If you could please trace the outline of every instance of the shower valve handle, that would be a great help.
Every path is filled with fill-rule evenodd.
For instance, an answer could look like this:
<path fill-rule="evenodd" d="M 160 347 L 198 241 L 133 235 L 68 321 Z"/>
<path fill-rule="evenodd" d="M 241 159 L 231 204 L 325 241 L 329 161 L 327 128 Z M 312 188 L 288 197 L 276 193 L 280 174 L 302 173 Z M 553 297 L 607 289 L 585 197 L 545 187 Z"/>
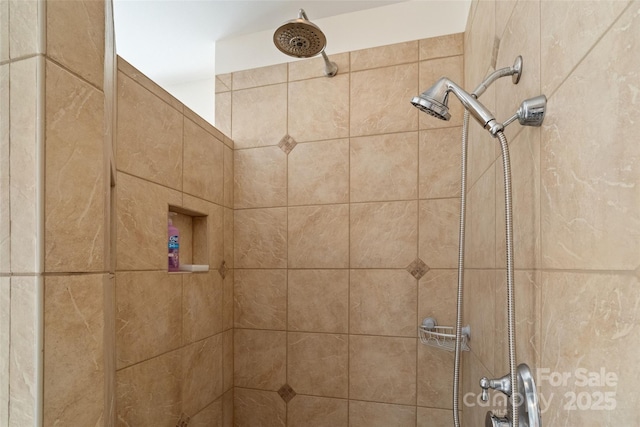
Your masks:
<path fill-rule="evenodd" d="M 511 384 L 510 375 L 508 374 L 503 377 L 496 379 L 491 380 L 483 376 L 480 381 L 480 386 L 482 389 L 481 399 L 485 402 L 488 401 L 488 390 L 489 388 L 497 390 L 503 392 L 506 396 L 511 396 Z"/>

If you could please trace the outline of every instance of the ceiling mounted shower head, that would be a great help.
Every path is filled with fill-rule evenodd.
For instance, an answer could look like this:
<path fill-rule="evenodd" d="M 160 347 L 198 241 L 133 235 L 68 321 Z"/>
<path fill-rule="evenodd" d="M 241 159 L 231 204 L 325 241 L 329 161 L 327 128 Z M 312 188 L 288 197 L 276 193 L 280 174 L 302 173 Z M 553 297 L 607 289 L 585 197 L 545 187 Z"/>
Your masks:
<path fill-rule="evenodd" d="M 275 32 L 273 38 L 274 43 L 280 51 L 290 56 L 300 58 L 308 58 L 316 56 L 324 50 L 326 46 L 326 37 L 319 27 L 304 18 L 300 18 L 288 21 L 279 27 Z"/>
<path fill-rule="evenodd" d="M 326 37 L 319 27 L 309 21 L 303 9 L 300 9 L 298 18 L 286 22 L 277 28 L 273 36 L 273 41 L 276 47 L 286 55 L 298 58 L 310 58 L 320 54 L 323 56 L 325 63 L 325 76 L 332 77 L 336 75 L 338 70 L 337 66 L 334 62 L 330 62 L 329 59 L 324 51 L 327 43 Z"/>

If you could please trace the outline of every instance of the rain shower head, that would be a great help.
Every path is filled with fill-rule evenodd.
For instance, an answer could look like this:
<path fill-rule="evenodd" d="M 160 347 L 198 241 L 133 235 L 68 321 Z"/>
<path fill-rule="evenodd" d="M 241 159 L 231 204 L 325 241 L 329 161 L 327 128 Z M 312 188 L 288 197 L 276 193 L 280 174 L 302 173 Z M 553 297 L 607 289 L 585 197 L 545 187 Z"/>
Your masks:
<path fill-rule="evenodd" d="M 300 58 L 308 58 L 316 56 L 324 50 L 326 46 L 326 37 L 319 27 L 304 18 L 304 11 L 301 10 L 300 17 L 286 22 L 277 29 L 273 36 L 274 43 L 279 50 L 289 56 Z"/>
<path fill-rule="evenodd" d="M 273 36 L 273 41 L 276 47 L 286 55 L 298 58 L 310 58 L 320 54 L 323 56 L 325 63 L 325 75 L 332 77 L 336 75 L 338 69 L 336 63 L 330 62 L 324 51 L 326 47 L 326 37 L 319 27 L 309 21 L 304 10 L 300 8 L 298 18 L 286 22 L 277 28 Z"/>
<path fill-rule="evenodd" d="M 448 97 L 450 92 L 456 96 L 475 119 L 485 128 L 489 130 L 493 133 L 497 131 L 496 125 L 498 125 L 493 115 L 487 108 L 471 95 L 466 92 L 453 82 L 444 76 L 436 82 L 432 87 L 428 89 L 419 96 L 412 99 L 411 103 L 424 112 L 442 120 L 449 120 L 450 116 L 448 109 Z"/>

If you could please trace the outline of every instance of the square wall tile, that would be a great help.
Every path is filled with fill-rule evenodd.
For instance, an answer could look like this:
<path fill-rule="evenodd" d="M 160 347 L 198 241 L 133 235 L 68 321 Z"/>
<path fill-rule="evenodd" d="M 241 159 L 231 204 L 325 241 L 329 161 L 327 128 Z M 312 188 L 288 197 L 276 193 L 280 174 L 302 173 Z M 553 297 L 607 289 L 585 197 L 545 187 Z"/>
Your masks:
<path fill-rule="evenodd" d="M 223 151 L 223 205 L 228 208 L 233 208 L 234 204 L 234 153 L 233 149 L 225 145 Z"/>
<path fill-rule="evenodd" d="M 165 272 L 117 272 L 116 277 L 116 343 L 117 365 L 119 369 L 177 348 L 182 344 L 182 275 L 171 275 Z"/>
<path fill-rule="evenodd" d="M 465 256 L 467 268 L 494 268 L 496 257 L 496 240 L 495 185 L 496 166 L 495 164 L 486 171 L 469 191 L 467 199 Z"/>
<path fill-rule="evenodd" d="M 256 68 L 232 73 L 232 79 L 231 81 L 233 90 L 238 90 L 263 86 L 272 85 L 280 83 L 285 83 L 287 80 L 287 63 Z"/>
<path fill-rule="evenodd" d="M 46 51 L 47 55 L 63 66 L 73 71 L 97 87 L 102 89 L 104 80 L 105 36 L 105 6 L 103 1 L 85 1 L 72 2 L 66 1 L 52 1 L 47 3 L 46 14 Z"/>
<path fill-rule="evenodd" d="M 348 400 L 298 395 L 287 405 L 287 425 L 290 427 L 348 427 Z"/>
<path fill-rule="evenodd" d="M 516 352 L 519 363 L 527 363 L 530 367 L 539 366 L 540 344 L 540 304 L 541 280 L 539 271 L 522 271 L 516 270 L 514 274 L 515 289 L 514 287 L 516 322 Z M 495 350 L 494 354 L 496 371 L 508 370 L 508 320 L 506 308 L 507 296 L 507 277 L 504 271 L 496 270 L 495 282 L 496 286 L 495 303 L 496 310 L 495 327 Z"/>
<path fill-rule="evenodd" d="M 350 259 L 352 268 L 405 268 L 416 259 L 418 209 L 417 201 L 409 201 L 405 202 L 367 203 L 350 205 Z"/>
<path fill-rule="evenodd" d="M 45 161 L 45 270 L 53 272 L 77 272 L 104 271 L 105 247 L 105 198 L 103 194 L 105 186 L 104 165 L 104 94 L 48 60 L 46 66 L 46 99 L 45 144 L 46 148 Z M 51 2 L 55 5 L 68 2 Z"/>
<path fill-rule="evenodd" d="M 182 112 L 177 110 L 124 73 L 118 72 L 117 149 L 117 166 L 119 170 L 177 190 L 182 190 L 183 156 L 183 117 Z"/>
<path fill-rule="evenodd" d="M 104 325 L 103 286 L 105 275 L 75 275 L 73 276 L 49 276 L 45 278 L 44 313 L 44 401 L 44 425 L 96 425 L 102 422 L 104 415 L 104 385 L 105 377 L 104 344 Z"/>
<path fill-rule="evenodd" d="M 460 169 L 462 128 L 457 126 L 452 128 L 436 129 L 420 132 L 419 147 L 419 199 L 442 198 L 459 197 L 461 184 L 461 174 Z"/>
<path fill-rule="evenodd" d="M 351 52 L 351 71 L 359 71 L 367 69 L 378 68 L 409 63 L 414 63 L 418 61 L 418 41 L 410 41 L 408 42 L 398 43 L 389 45 L 359 50 Z"/>
<path fill-rule="evenodd" d="M 541 2 L 540 6 L 541 40 L 541 67 L 542 93 L 551 94 L 584 56 L 593 45 L 609 28 L 613 22 L 627 6 L 629 2 L 611 1 L 599 1 L 597 2 L 585 2 L 578 8 L 572 7 L 571 3 L 561 2 Z M 560 43 L 559 40 L 566 40 L 566 43 Z"/>
<path fill-rule="evenodd" d="M 225 392 L 233 389 L 233 367 L 234 359 L 233 336 L 233 330 L 228 330 L 222 333 L 222 365 L 223 387 L 223 391 Z"/>
<path fill-rule="evenodd" d="M 116 270 L 164 270 L 168 269 L 167 252 L 167 214 L 169 205 L 182 206 L 182 194 L 178 192 L 156 184 L 119 172 L 117 176 L 116 197 L 117 242 L 116 247 L 117 257 Z"/>
<path fill-rule="evenodd" d="M 356 334 L 402 336 L 416 337 L 417 325 L 416 309 L 417 289 L 417 280 L 405 270 L 350 270 L 350 326 L 349 333 Z"/>
<path fill-rule="evenodd" d="M 328 397 L 335 397 L 346 398 L 348 394 L 348 345 L 349 339 L 347 335 L 337 335 L 310 333 L 298 333 L 290 332 L 288 335 L 287 360 L 288 358 L 287 377 L 288 384 L 299 394 L 304 394 Z"/>
<path fill-rule="evenodd" d="M 228 73 L 226 74 L 220 74 L 216 75 L 215 90 L 216 95 L 222 93 L 228 92 L 232 90 L 232 73 Z"/>
<path fill-rule="evenodd" d="M 215 98 L 215 126 L 225 135 L 230 136 L 232 135 L 231 112 L 232 92 L 228 92 L 220 93 L 216 93 Z"/>
<path fill-rule="evenodd" d="M 234 334 L 234 386 L 276 391 L 286 383 L 286 332 L 275 331 L 240 329 L 235 329 Z"/>
<path fill-rule="evenodd" d="M 0 402 L 9 402 L 9 387 L 10 343 L 11 331 L 10 327 L 11 315 L 11 298 L 10 277 L 0 276 Z M 0 408 L 0 422 L 4 425 L 8 425 L 9 415 L 9 406 L 4 404 Z"/>
<path fill-rule="evenodd" d="M 38 3 L 34 1 L 25 1 L 9 0 L 9 7 L 9 49 L 10 57 L 14 59 L 43 52 L 44 46 L 40 46 L 40 30 L 39 21 L 46 18 L 39 13 Z"/>
<path fill-rule="evenodd" d="M 295 270 L 289 269 L 288 274 L 288 330 L 298 331 L 348 333 L 348 326 L 349 270 Z"/>
<path fill-rule="evenodd" d="M 420 200 L 419 205 L 420 210 L 419 239 L 419 256 L 430 268 L 456 268 L 458 260 L 459 239 L 460 203 L 458 199 L 437 199 L 433 200 Z"/>
<path fill-rule="evenodd" d="M 552 96 L 550 104 L 556 112 L 548 116 L 542 130 L 541 166 L 542 180 L 541 208 L 543 268 L 556 269 L 633 270 L 637 269 L 640 256 L 640 205 L 640 162 L 640 146 L 626 142 L 636 140 L 640 130 L 640 121 L 635 119 L 640 113 L 640 107 L 634 94 L 629 89 L 629 81 L 637 82 L 638 57 L 635 53 L 640 49 L 640 34 L 636 30 L 640 24 L 637 4 L 633 3 Z M 561 107 L 567 105 L 590 105 L 583 88 L 588 86 L 603 94 L 599 99 L 598 120 L 589 120 L 582 117 L 574 117 Z M 614 126 L 603 126 L 611 122 Z"/>
<path fill-rule="evenodd" d="M 231 269 L 234 267 L 234 215 L 233 210 L 228 208 L 224 208 L 223 217 L 223 259 L 228 267 Z"/>
<path fill-rule="evenodd" d="M 223 290 L 222 279 L 216 270 L 205 273 L 191 274 L 182 276 L 182 323 L 183 343 L 191 343 L 219 333 L 223 330 L 222 319 Z"/>
<path fill-rule="evenodd" d="M 418 129 L 418 110 L 410 104 L 411 98 L 417 94 L 418 64 L 408 64 L 351 73 L 350 102 L 350 136 L 357 136 L 397 132 L 414 131 Z"/>
<path fill-rule="evenodd" d="M 191 344 L 182 349 L 182 412 L 188 416 L 192 416 L 199 412 L 221 396 L 223 391 L 222 357 L 223 353 L 222 335 L 220 334 Z"/>
<path fill-rule="evenodd" d="M 417 404 L 420 406 L 426 406 L 432 408 L 452 408 L 452 394 L 453 390 L 452 377 L 454 365 L 454 353 L 435 347 L 419 344 L 418 348 L 417 397 Z"/>
<path fill-rule="evenodd" d="M 275 391 L 269 391 L 253 390 L 236 387 L 234 390 L 234 427 L 285 427 L 287 424 L 286 419 L 287 405 Z"/>
<path fill-rule="evenodd" d="M 252 270 L 236 269 L 234 273 L 235 277 L 234 294 L 234 328 L 242 328 L 285 330 L 287 315 L 287 275 L 286 270 Z"/>
<path fill-rule="evenodd" d="M 222 427 L 233 427 L 234 423 L 234 389 L 231 389 L 223 395 L 222 399 L 222 410 L 223 412 Z"/>
<path fill-rule="evenodd" d="M 479 390 L 478 382 L 481 377 L 493 378 L 504 375 L 504 372 L 497 372 L 494 376 L 494 372 L 488 370 L 478 358 L 472 353 L 465 353 L 466 357 L 462 358 L 461 362 L 463 374 L 461 378 L 460 390 Z M 482 426 L 485 421 L 486 413 L 488 409 L 484 406 L 480 406 L 478 399 L 481 392 L 476 392 L 475 396 L 466 400 L 462 399 L 461 424 L 467 426 Z M 501 408 L 497 405 L 496 410 Z M 501 405 L 503 409 L 505 405 Z"/>
<path fill-rule="evenodd" d="M 457 299 L 457 281 L 458 275 L 457 270 L 445 270 L 440 269 L 428 271 L 419 281 L 418 288 L 418 324 L 421 324 L 424 318 L 429 317 L 434 317 L 440 326 L 454 326 L 456 319 L 456 310 L 455 310 Z"/>
<path fill-rule="evenodd" d="M 335 203 L 347 203 L 349 199 L 349 140 L 344 138 L 339 140 L 325 141 L 310 143 L 298 144 L 288 156 L 288 205 L 309 205 Z"/>
<path fill-rule="evenodd" d="M 9 156 L 10 150 L 10 131 L 9 114 L 4 113 L 0 115 L 0 273 L 11 273 L 10 264 L 11 257 L 10 238 L 10 170 L 9 172 L 10 160 Z M 10 65 L 0 65 L 0 111 L 5 112 L 9 112 L 9 75 Z M 7 1 L 0 3 L 0 13 L 8 5 Z"/>
<path fill-rule="evenodd" d="M 223 280 L 223 299 L 222 316 L 223 330 L 228 330 L 233 328 L 234 324 L 234 270 L 233 269 L 228 272 L 226 276 Z"/>
<path fill-rule="evenodd" d="M 218 399 L 199 412 L 195 415 L 190 418 L 189 423 L 189 427 L 217 427 L 222 426 L 223 418 L 223 414 L 222 399 Z"/>
<path fill-rule="evenodd" d="M 538 2 L 517 2 L 503 35 L 499 36 L 499 48 L 496 53 L 496 68 L 511 66 L 518 54 L 524 58 L 523 72 L 517 85 L 512 84 L 511 79 L 503 78 L 495 82 L 496 95 L 496 107 L 494 111 L 495 117 L 509 117 L 514 114 L 521 101 L 541 93 L 541 78 L 540 74 L 541 64 L 541 28 L 540 13 L 542 1 Z M 521 125 L 505 127 L 504 134 L 510 142 L 520 130 Z M 536 70 L 531 73 L 527 70 Z"/>
<path fill-rule="evenodd" d="M 349 205 L 333 205 L 292 207 L 288 208 L 288 268 L 347 268 L 349 264 Z"/>
<path fill-rule="evenodd" d="M 350 202 L 396 200 L 413 199 L 417 198 L 418 142 L 418 132 L 412 132 L 366 137 L 352 138 L 350 146 Z"/>
<path fill-rule="evenodd" d="M 510 156 L 512 175 L 512 199 L 514 246 L 514 262 L 516 268 L 537 268 L 540 264 L 540 133 L 532 129 L 526 129 L 520 132 L 510 147 Z M 496 266 L 506 266 L 505 205 L 503 168 L 501 158 L 496 165 Z"/>
<path fill-rule="evenodd" d="M 277 145 L 280 140 L 287 132 L 287 84 L 277 84 L 232 92 L 232 135 L 236 149 L 253 147 Z"/>
<path fill-rule="evenodd" d="M 417 339 L 374 336 L 365 336 L 351 335 L 349 339 L 349 399 L 416 405 L 416 351 Z"/>
<path fill-rule="evenodd" d="M 344 74 L 329 78 L 323 77 L 315 79 L 292 82 L 288 84 L 288 132 L 297 142 L 314 141 L 349 137 L 349 74 Z"/>
<path fill-rule="evenodd" d="M 10 425 L 23 426 L 37 425 L 38 407 L 41 403 L 36 386 L 38 379 L 37 355 L 41 348 L 39 342 L 39 331 L 42 327 L 40 323 L 38 289 L 42 284 L 42 277 L 12 276 L 11 281 L 10 324 L 9 373 L 9 415 Z"/>
<path fill-rule="evenodd" d="M 480 1 L 472 4 L 471 12 L 464 36 L 464 55 L 466 65 L 464 75 L 466 83 L 465 87 L 475 87 L 484 79 L 486 70 L 492 65 L 494 45 L 496 38 L 501 36 L 496 34 L 496 14 L 497 2 L 492 1 L 488 2 Z"/>
<path fill-rule="evenodd" d="M 182 188 L 184 192 L 218 204 L 223 204 L 224 179 L 224 160 L 223 155 L 224 143 L 190 120 L 184 120 L 184 167 Z"/>
<path fill-rule="evenodd" d="M 9 163 L 10 170 L 11 242 L 11 268 L 13 273 L 41 272 L 42 267 L 40 263 L 42 258 L 37 233 L 41 208 L 38 198 L 38 173 L 40 167 L 38 161 L 43 154 L 37 131 L 37 116 L 38 104 L 43 101 L 41 94 L 37 93 L 39 68 L 45 66 L 40 58 L 34 57 L 9 64 L 10 73 L 9 96 L 10 108 L 9 112 L 10 122 L 10 152 Z M 12 18 L 29 18 L 19 14 L 36 2 L 12 2 Z"/>
<path fill-rule="evenodd" d="M 426 90 L 438 81 L 441 77 L 445 76 L 458 85 L 464 87 L 463 71 L 464 64 L 463 55 L 445 58 L 433 59 L 420 62 L 419 71 L 419 90 L 408 98 L 408 102 L 413 97 Z M 419 126 L 420 130 L 438 128 L 444 128 L 462 125 L 463 119 L 464 108 L 459 100 L 454 96 L 450 96 L 448 105 L 451 117 L 449 121 L 443 121 L 424 113 L 420 112 Z"/>
<path fill-rule="evenodd" d="M 181 399 L 181 386 L 182 370 L 181 351 L 177 350 L 126 368 L 116 372 L 117 387 L 116 385 L 117 418 L 122 425 L 158 427 L 175 427 L 180 420 L 182 404 Z"/>
<path fill-rule="evenodd" d="M 494 372 L 496 348 L 496 308 L 495 293 L 496 286 L 495 282 L 496 278 L 494 270 L 480 270 L 474 269 L 466 271 L 465 276 L 464 311 L 465 324 L 470 324 L 473 328 L 473 335 L 469 345 L 472 352 L 490 372 Z M 506 299 L 500 307 L 505 307 Z"/>
<path fill-rule="evenodd" d="M 269 209 L 234 210 L 234 264 L 236 268 L 286 268 L 287 264 L 287 208 L 273 208 Z"/>
<path fill-rule="evenodd" d="M 417 409 L 417 427 L 424 427 L 445 426 L 450 425 L 453 421 L 453 412 L 450 410 L 439 409 L 419 407 Z"/>
<path fill-rule="evenodd" d="M 419 60 L 421 61 L 425 60 L 458 55 L 463 55 L 464 51 L 464 33 L 457 33 L 443 36 L 429 38 L 420 40 L 419 43 Z"/>
<path fill-rule="evenodd" d="M 0 4 L 0 62 L 4 62 L 9 60 L 9 40 L 10 36 L 9 17 L 9 1 L 2 1 Z"/>
<path fill-rule="evenodd" d="M 287 206 L 287 156 L 278 146 L 241 150 L 234 151 L 234 205 L 236 209 L 247 208 Z"/>
<path fill-rule="evenodd" d="M 364 402 L 351 400 L 349 403 L 349 426 L 354 427 L 378 427 L 401 426 L 411 427 L 416 425 L 416 406 L 411 406 L 395 405 L 382 403 Z"/>
<path fill-rule="evenodd" d="M 637 352 L 628 346 L 639 338 L 637 308 L 640 301 L 640 285 L 638 277 L 623 274 L 542 272 L 541 322 L 541 354 L 540 367 L 546 370 L 541 393 L 548 402 L 550 396 L 556 396 L 556 403 L 551 404 L 546 414 L 546 422 L 555 425 L 606 425 L 613 421 L 618 421 L 623 425 L 632 425 L 637 418 L 640 395 L 637 385 L 638 373 L 629 367 L 637 360 Z M 567 394 L 595 393 L 596 392 L 615 394 L 616 411 L 587 409 L 583 411 L 566 409 L 571 406 Z M 579 375 L 586 376 L 602 380 L 612 378 L 600 387 L 585 386 Z M 549 380 L 552 373 L 569 374 L 568 380 L 563 383 Z M 612 407 L 607 403 L 605 407 Z"/>

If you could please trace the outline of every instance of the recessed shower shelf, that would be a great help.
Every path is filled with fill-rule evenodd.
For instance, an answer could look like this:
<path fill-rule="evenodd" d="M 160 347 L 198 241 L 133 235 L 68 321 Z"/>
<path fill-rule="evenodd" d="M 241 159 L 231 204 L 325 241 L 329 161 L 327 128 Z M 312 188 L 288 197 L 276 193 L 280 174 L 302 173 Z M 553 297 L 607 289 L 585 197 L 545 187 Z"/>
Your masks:
<path fill-rule="evenodd" d="M 439 348 L 449 351 L 454 351 L 456 343 L 456 335 L 454 327 L 444 326 L 437 326 L 435 319 L 427 318 L 418 328 L 420 340 L 422 344 Z M 470 337 L 470 326 L 466 326 L 462 328 L 461 343 L 461 349 L 464 351 L 471 351 L 467 343 Z"/>

